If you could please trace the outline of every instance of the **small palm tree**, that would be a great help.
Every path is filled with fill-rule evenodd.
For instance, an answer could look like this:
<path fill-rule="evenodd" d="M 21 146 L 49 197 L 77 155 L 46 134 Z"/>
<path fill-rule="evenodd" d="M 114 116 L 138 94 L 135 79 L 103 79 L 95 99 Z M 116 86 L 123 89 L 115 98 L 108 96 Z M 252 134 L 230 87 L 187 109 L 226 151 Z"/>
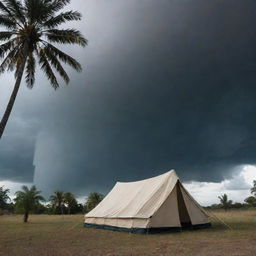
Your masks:
<path fill-rule="evenodd" d="M 251 188 L 251 192 L 256 198 L 256 180 L 254 180 L 253 183 L 253 187 Z"/>
<path fill-rule="evenodd" d="M 40 204 L 41 201 L 45 201 L 45 199 L 40 195 L 42 191 L 38 191 L 36 187 L 37 186 L 32 186 L 30 189 L 26 186 L 22 186 L 22 190 L 16 192 L 16 198 L 14 199 L 17 206 L 21 209 L 24 214 L 24 223 L 26 223 L 28 221 L 29 213 L 34 210 L 35 207 Z"/>
<path fill-rule="evenodd" d="M 0 0 L 0 26 L 6 27 L 4 31 L 0 31 L 0 41 L 5 41 L 0 46 L 0 59 L 3 59 L 0 68 L 0 73 L 9 70 L 15 70 L 15 76 L 16 82 L 5 112 L 0 123 L 0 139 L 2 136 L 12 110 L 22 79 L 24 72 L 26 75 L 25 79 L 28 88 L 33 88 L 35 81 L 36 60 L 35 56 L 37 56 L 39 65 L 46 75 L 54 89 L 58 89 L 59 85 L 53 67 L 67 84 L 70 79 L 63 67 L 61 62 L 65 63 L 78 71 L 82 70 L 81 66 L 75 59 L 63 52 L 51 43 L 66 44 L 76 44 L 84 47 L 88 42 L 79 31 L 74 29 L 59 29 L 59 25 L 69 21 L 81 20 L 81 14 L 76 11 L 70 11 L 60 12 L 71 0 Z"/>
<path fill-rule="evenodd" d="M 63 214 L 64 202 L 64 192 L 62 191 L 57 190 L 57 192 L 56 190 L 52 196 L 50 196 L 50 201 L 52 205 L 57 211 L 59 213 Z"/>
<path fill-rule="evenodd" d="M 227 194 L 224 194 L 218 197 L 220 200 L 221 205 L 224 210 L 225 208 L 225 212 L 228 208 L 230 208 L 232 204 L 232 200 L 228 200 L 228 198 Z"/>
<path fill-rule="evenodd" d="M 10 200 L 10 197 L 7 195 L 11 192 L 10 191 L 9 189 L 4 189 L 4 187 L 0 187 L 0 210 L 3 209 L 5 209 L 7 205 L 8 200 Z"/>
<path fill-rule="evenodd" d="M 104 195 L 101 194 L 96 192 L 92 192 L 94 193 L 90 193 L 87 199 L 87 201 L 85 205 L 86 211 L 87 212 L 91 211 L 94 208 L 103 200 L 104 196 Z"/>
<path fill-rule="evenodd" d="M 74 195 L 72 193 L 68 192 L 67 191 L 64 195 L 64 202 L 66 205 L 68 210 L 68 214 L 70 214 L 72 208 L 76 206 L 77 204 L 77 202 Z"/>

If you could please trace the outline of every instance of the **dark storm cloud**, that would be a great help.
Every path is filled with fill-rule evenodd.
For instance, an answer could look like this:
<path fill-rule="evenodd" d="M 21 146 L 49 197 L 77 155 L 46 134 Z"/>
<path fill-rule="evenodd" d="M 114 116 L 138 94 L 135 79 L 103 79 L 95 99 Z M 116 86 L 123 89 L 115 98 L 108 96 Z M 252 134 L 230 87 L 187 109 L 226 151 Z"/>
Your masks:
<path fill-rule="evenodd" d="M 1 155 L 0 159 L 1 165 L 0 163 L 1 180 L 6 180 L 18 182 L 32 182 L 34 173 L 33 159 L 34 153 L 33 155 L 34 148 L 33 146 L 26 148 L 27 152 L 22 151 L 24 148 L 24 141 L 19 142 L 15 140 L 15 148 L 11 148 L 6 151 L 1 149 L 0 151 L 0 155 Z M 22 150 L 20 151 L 18 153 L 18 150 Z M 18 145 L 17 147 L 17 143 L 19 143 Z M 14 143 L 11 144 L 14 145 Z"/>
<path fill-rule="evenodd" d="M 4 146 L 0 146 L 0 181 L 5 180 L 13 181 L 18 182 L 33 182 L 34 170 L 35 168 L 33 164 L 35 148 L 35 136 L 36 130 L 29 126 L 23 124 L 18 120 L 12 119 L 13 123 L 8 126 L 8 132 L 2 141 Z M 18 126 L 23 133 L 19 132 L 14 126 Z"/>
<path fill-rule="evenodd" d="M 256 3 L 252 1 L 225 1 L 219 0 L 211 1 L 197 0 L 169 1 L 165 0 L 119 1 L 89 1 L 81 7 L 81 1 L 73 1 L 73 9 L 84 8 L 86 26 L 79 25 L 90 41 L 89 47 L 85 50 L 66 48 L 73 56 L 78 56 L 86 68 L 83 74 L 72 73 L 72 82 L 69 88 L 63 88 L 54 95 L 40 99 L 36 108 L 29 108 L 27 116 L 36 116 L 40 113 L 41 128 L 37 139 L 34 163 L 36 167 L 35 180 L 39 187 L 48 192 L 58 188 L 68 189 L 80 194 L 92 190 L 107 191 L 116 180 L 134 180 L 159 174 L 170 169 L 175 168 L 184 180 L 219 181 L 230 175 L 238 164 L 255 164 L 256 136 L 255 100 L 256 90 L 255 84 L 256 78 L 256 28 Z M 37 96 L 41 95 L 39 90 Z"/>

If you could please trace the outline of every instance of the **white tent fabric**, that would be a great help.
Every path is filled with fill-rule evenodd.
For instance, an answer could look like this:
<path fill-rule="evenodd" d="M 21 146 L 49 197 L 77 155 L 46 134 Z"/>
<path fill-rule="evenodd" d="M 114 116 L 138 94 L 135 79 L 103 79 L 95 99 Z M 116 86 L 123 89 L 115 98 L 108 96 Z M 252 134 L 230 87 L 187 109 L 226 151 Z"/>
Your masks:
<path fill-rule="evenodd" d="M 91 211 L 85 215 L 85 222 L 87 225 L 97 225 L 103 227 L 107 226 L 120 228 L 133 229 L 167 228 L 180 228 L 184 225 L 189 223 L 193 226 L 209 223 L 208 216 L 204 210 L 200 206 L 184 188 L 174 170 L 172 170 L 164 174 L 148 179 L 135 182 L 128 182 L 126 183 L 118 182 L 100 204 Z"/>

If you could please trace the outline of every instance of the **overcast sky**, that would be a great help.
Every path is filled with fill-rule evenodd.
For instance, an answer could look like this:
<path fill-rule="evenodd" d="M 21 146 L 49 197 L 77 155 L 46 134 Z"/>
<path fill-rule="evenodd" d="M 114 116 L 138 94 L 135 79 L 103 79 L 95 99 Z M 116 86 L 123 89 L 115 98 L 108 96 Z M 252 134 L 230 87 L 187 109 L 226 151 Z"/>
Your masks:
<path fill-rule="evenodd" d="M 68 69 L 71 79 L 70 84 L 54 91 L 40 71 L 38 73 L 35 88 L 29 91 L 23 84 L 0 146 L 0 183 L 15 188 L 24 183 L 35 183 L 47 197 L 55 189 L 68 190 L 81 197 L 91 191 L 107 192 L 117 180 L 130 181 L 150 177 L 174 169 L 199 201 L 205 204 L 217 201 L 217 195 L 225 191 L 237 201 L 242 201 L 249 193 L 249 189 L 256 174 L 255 168 L 256 136 L 256 99 L 256 2 L 252 0 L 128 0 L 90 0 L 84 1 L 74 0 L 68 8 L 78 10 L 83 14 L 83 21 L 69 26 L 80 29 L 89 41 L 89 46 L 84 49 L 76 46 L 60 47 L 79 60 L 84 68 L 81 74 Z M 0 113 L 3 113 L 14 84 L 13 74 L 7 73 L 0 76 Z"/>

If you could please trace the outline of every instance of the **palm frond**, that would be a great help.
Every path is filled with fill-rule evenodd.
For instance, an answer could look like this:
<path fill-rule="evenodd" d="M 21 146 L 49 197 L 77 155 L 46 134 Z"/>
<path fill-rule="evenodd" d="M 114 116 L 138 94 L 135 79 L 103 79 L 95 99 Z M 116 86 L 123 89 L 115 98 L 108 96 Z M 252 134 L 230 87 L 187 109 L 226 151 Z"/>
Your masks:
<path fill-rule="evenodd" d="M 16 56 L 20 55 L 19 54 L 19 46 L 18 46 L 13 49 L 14 50 L 9 51 L 9 52 L 3 61 L 0 66 L 0 73 L 2 73 L 7 70 L 13 71 L 12 70 L 14 69 L 15 65 Z"/>
<path fill-rule="evenodd" d="M 47 48 L 44 48 L 45 52 L 46 55 L 51 64 L 53 65 L 60 75 L 64 80 L 67 83 L 69 83 L 70 80 L 69 77 L 64 69 L 58 59 L 50 49 L 50 48 L 45 47 Z"/>
<path fill-rule="evenodd" d="M 32 52 L 30 52 L 28 56 L 26 68 L 26 78 L 25 76 L 27 86 L 30 88 L 34 88 L 33 87 L 35 80 L 35 70 L 36 64 L 34 56 Z M 30 188 L 33 189 L 33 188 L 34 187 Z"/>
<path fill-rule="evenodd" d="M 81 14 L 79 12 L 75 11 L 67 11 L 69 12 L 65 12 L 61 13 L 55 17 L 52 17 L 43 24 L 42 27 L 51 28 L 53 28 L 67 21 L 81 20 Z"/>
<path fill-rule="evenodd" d="M 16 25 L 21 27 L 21 25 L 17 21 L 15 17 L 5 5 L 0 1 L 0 13 L 1 11 L 0 15 L 5 15 L 9 17 L 9 19 L 11 19 Z"/>
<path fill-rule="evenodd" d="M 60 10 L 67 4 L 71 1 L 69 0 L 40 0 L 42 1 L 34 0 L 25 0 L 25 7 L 29 22 L 30 23 L 42 25 L 44 23 L 52 17 L 56 15 L 53 15 Z"/>
<path fill-rule="evenodd" d="M 27 186 L 23 185 L 22 188 L 23 191 L 27 193 L 28 191 L 29 193 L 29 188 Z"/>
<path fill-rule="evenodd" d="M 16 26 L 16 24 L 9 16 L 5 15 L 0 15 L 0 25 L 5 26 L 7 28 L 15 28 Z"/>
<path fill-rule="evenodd" d="M 39 192 L 41 191 L 37 191 L 37 189 L 35 185 L 33 185 L 30 189 L 31 192 L 34 193 Z"/>
<path fill-rule="evenodd" d="M 51 44 L 49 43 L 48 42 L 45 48 L 46 50 L 49 49 L 52 53 L 53 54 L 57 57 L 63 62 L 67 64 L 77 71 L 79 72 L 83 69 L 82 68 L 79 62 L 78 62 L 73 58 L 67 54 L 63 52 Z"/>
<path fill-rule="evenodd" d="M 4 41 L 9 39 L 14 35 L 16 34 L 12 31 L 0 31 L 0 41 Z"/>
<path fill-rule="evenodd" d="M 52 0 L 51 7 L 52 11 L 55 12 L 56 12 L 62 9 L 68 4 L 70 3 L 70 0 L 54 0 L 53 2 Z"/>
<path fill-rule="evenodd" d="M 21 2 L 22 1 L 16 0 L 2 0 L 5 4 L 6 8 L 8 8 L 9 12 L 17 19 L 23 24 L 26 24 L 26 20 L 24 10 L 24 8 Z"/>
<path fill-rule="evenodd" d="M 25 195 L 23 191 L 19 191 L 15 192 L 16 197 L 15 200 L 16 202 L 21 198 L 25 196 L 23 195 Z"/>
<path fill-rule="evenodd" d="M 54 89 L 56 89 L 60 86 L 59 85 L 52 69 L 47 59 L 46 55 L 44 51 L 44 49 L 40 49 L 39 54 L 39 62 L 41 65 L 42 70 L 43 70 L 50 81 Z"/>
<path fill-rule="evenodd" d="M 40 11 L 40 1 L 39 4 L 37 0 L 25 0 L 24 2 L 26 15 L 28 20 L 28 24 L 33 24 L 34 22 L 34 20 L 36 16 Z"/>
<path fill-rule="evenodd" d="M 4 56 L 7 52 L 12 50 L 15 46 L 15 44 L 16 38 L 13 39 L 5 43 L 0 45 L 0 58 L 3 58 Z"/>
<path fill-rule="evenodd" d="M 49 41 L 57 43 L 66 44 L 76 44 L 80 45 L 84 47 L 88 44 L 88 40 L 84 38 L 80 31 L 73 29 L 51 29 L 46 31 L 45 35 L 48 39 Z"/>
<path fill-rule="evenodd" d="M 26 15 L 28 20 L 28 23 L 31 24 L 41 24 L 41 22 L 46 21 L 50 17 L 52 16 L 54 12 L 53 12 L 51 7 L 52 1 L 50 0 L 40 0 L 42 1 L 34 0 L 25 0 L 24 2 Z"/>
<path fill-rule="evenodd" d="M 0 1 L 0 10 L 3 14 L 11 16 L 13 15 L 11 13 L 6 6 Z"/>

